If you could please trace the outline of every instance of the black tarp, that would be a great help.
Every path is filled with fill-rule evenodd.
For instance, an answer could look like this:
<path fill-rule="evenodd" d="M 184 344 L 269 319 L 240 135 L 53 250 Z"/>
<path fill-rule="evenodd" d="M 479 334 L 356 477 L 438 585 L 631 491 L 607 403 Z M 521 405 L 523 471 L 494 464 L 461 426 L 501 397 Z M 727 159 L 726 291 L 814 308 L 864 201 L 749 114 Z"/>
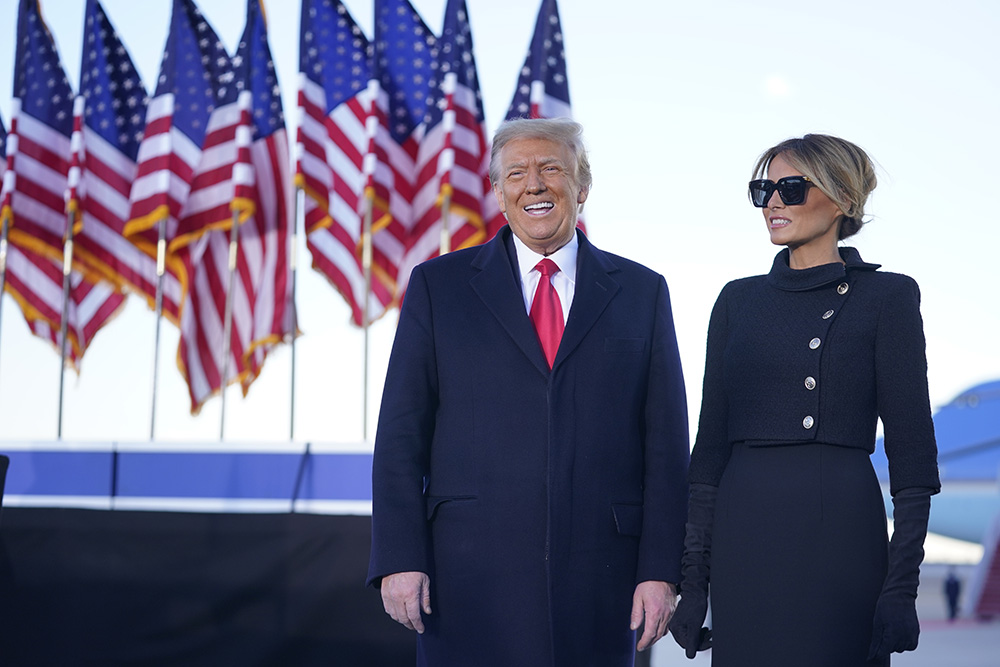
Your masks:
<path fill-rule="evenodd" d="M 377 591 L 364 588 L 370 537 L 370 517 L 293 514 L 219 514 L 23 508 L 5 507 L 0 525 L 0 666 L 38 665 L 181 665 L 382 666 L 414 665 L 414 636 L 385 616 Z"/>

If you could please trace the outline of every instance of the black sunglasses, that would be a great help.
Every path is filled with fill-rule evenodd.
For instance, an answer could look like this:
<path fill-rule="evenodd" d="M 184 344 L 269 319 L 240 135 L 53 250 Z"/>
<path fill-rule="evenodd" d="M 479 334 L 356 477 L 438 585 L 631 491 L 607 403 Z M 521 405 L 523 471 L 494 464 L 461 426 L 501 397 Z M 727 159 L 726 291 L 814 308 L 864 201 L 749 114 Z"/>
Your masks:
<path fill-rule="evenodd" d="M 806 191 L 812 183 L 807 176 L 790 176 L 780 179 L 776 182 L 764 179 L 749 181 L 749 196 L 752 203 L 755 207 L 765 207 L 776 189 L 783 203 L 788 206 L 803 204 L 806 198 Z"/>

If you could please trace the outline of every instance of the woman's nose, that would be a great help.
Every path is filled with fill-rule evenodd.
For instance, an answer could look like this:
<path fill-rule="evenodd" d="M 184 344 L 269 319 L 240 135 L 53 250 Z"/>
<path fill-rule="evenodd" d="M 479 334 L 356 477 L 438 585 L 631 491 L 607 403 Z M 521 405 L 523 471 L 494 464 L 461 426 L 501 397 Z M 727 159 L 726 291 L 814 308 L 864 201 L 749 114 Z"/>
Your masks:
<path fill-rule="evenodd" d="M 771 209 L 784 206 L 784 203 L 780 197 L 780 196 L 776 187 L 772 192 L 767 202 L 766 207 Z"/>

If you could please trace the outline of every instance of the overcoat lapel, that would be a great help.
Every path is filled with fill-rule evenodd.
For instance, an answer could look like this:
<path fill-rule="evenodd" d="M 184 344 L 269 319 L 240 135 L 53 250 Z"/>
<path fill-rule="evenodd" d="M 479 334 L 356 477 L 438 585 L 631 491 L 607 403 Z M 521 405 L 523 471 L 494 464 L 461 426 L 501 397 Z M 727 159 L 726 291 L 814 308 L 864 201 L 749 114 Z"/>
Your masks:
<path fill-rule="evenodd" d="M 505 235 L 513 232 L 504 227 L 489 243 L 484 245 L 473 261 L 473 266 L 480 270 L 470 281 L 473 289 L 512 339 L 539 370 L 546 375 L 550 372 L 535 331 L 526 312 L 519 284 L 515 280 L 513 268 L 505 244 Z M 580 343 L 596 322 L 620 288 L 620 284 L 610 275 L 619 270 L 606 255 L 591 244 L 584 234 L 578 232 L 579 242 L 576 288 L 567 323 L 554 364 L 558 366 Z"/>
<path fill-rule="evenodd" d="M 473 261 L 473 267 L 481 270 L 470 281 L 471 286 L 513 340 L 529 359 L 543 374 L 548 375 L 550 371 L 537 337 L 535 330 L 526 312 L 520 286 L 515 279 L 512 265 L 506 249 L 504 238 L 510 232 L 509 228 L 503 228 L 491 241 L 484 245 Z"/>
<path fill-rule="evenodd" d="M 578 232 L 579 244 L 575 293 L 564 332 L 553 367 L 554 368 L 573 352 L 593 326 L 620 289 L 620 284 L 610 275 L 619 270 L 604 253 L 592 245 L 584 234 Z"/>

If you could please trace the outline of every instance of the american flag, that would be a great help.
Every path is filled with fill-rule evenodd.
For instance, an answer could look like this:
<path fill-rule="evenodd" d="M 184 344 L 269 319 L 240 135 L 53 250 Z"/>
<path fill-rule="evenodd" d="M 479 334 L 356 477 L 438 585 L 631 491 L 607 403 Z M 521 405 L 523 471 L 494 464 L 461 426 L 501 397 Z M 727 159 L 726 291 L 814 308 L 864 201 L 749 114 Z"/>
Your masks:
<path fill-rule="evenodd" d="M 228 211 L 232 198 L 231 174 L 235 159 L 235 128 L 240 121 L 230 60 L 224 46 L 192 0 L 173 0 L 171 24 L 163 57 L 156 92 L 147 109 L 145 135 L 139 147 L 137 176 L 130 193 L 131 211 L 124 233 L 151 255 L 157 242 L 157 224 L 165 219 L 168 251 L 172 253 L 198 237 L 209 226 L 225 227 L 230 224 Z M 219 214 L 220 200 L 226 213 Z"/>
<path fill-rule="evenodd" d="M 196 66 L 194 71 L 201 69 L 202 82 L 212 86 L 214 93 L 214 104 L 210 105 L 206 131 L 200 149 L 200 155 L 194 171 L 188 196 L 182 207 L 176 236 L 170 241 L 172 247 L 176 248 L 191 242 L 210 230 L 232 228 L 234 210 L 241 208 L 237 198 L 251 185 L 246 153 L 240 151 L 249 147 L 249 138 L 245 131 L 250 102 L 246 96 L 240 96 L 232 63 L 221 42 L 205 19 L 199 14 L 195 29 L 202 35 L 198 45 L 202 50 L 204 70 Z M 212 51 L 209 61 L 204 60 L 206 47 Z"/>
<path fill-rule="evenodd" d="M 17 138 L 10 147 L 13 160 L 13 188 L 7 192 L 11 197 L 14 228 L 10 230 L 10 240 L 18 239 L 18 244 L 61 261 L 67 221 L 65 200 L 71 158 L 70 139 L 73 129 L 73 92 L 63 70 L 55 44 L 41 17 L 37 0 L 21 0 L 19 11 L 13 94 L 16 104 L 10 133 Z"/>
<path fill-rule="evenodd" d="M 5 181 L 8 166 L 7 149 L 7 129 L 0 114 L 0 197 L 8 190 Z M 10 215 L 8 198 L 0 199 L 0 219 L 5 221 L 9 219 Z M 4 230 L 2 242 L 6 246 L 6 230 Z M 0 290 L 0 298 L 2 298 L 2 290 Z M 3 266 L 0 266 L 0 271 L 2 271 Z"/>
<path fill-rule="evenodd" d="M 445 196 L 450 194 L 450 213 L 447 224 L 450 239 L 446 251 L 463 248 L 485 241 L 485 230 L 482 214 L 482 203 L 488 190 L 488 150 L 484 115 L 465 0 L 449 0 L 446 7 L 444 24 L 427 102 L 417 163 L 417 182 L 414 200 L 414 218 L 401 285 L 404 289 L 410 270 L 417 264 L 438 254 L 441 248 L 442 206 Z"/>
<path fill-rule="evenodd" d="M 143 135 L 148 97 L 128 53 L 98 0 L 88 0 L 85 13 L 79 94 L 83 99 L 82 136 L 78 142 L 79 185 L 78 194 L 83 223 L 81 231 L 75 238 L 77 257 L 102 275 L 105 279 L 143 295 L 152 308 L 156 287 L 156 252 L 144 252 L 124 238 L 124 229 L 130 213 L 129 192 L 136 173 L 136 158 Z M 171 260 L 164 277 L 164 312 L 173 322 L 178 323 L 183 292 L 176 260 Z"/>
<path fill-rule="evenodd" d="M 15 61 L 14 115 L 8 144 L 8 171 L 4 178 L 2 214 L 10 225 L 5 288 L 19 304 L 32 331 L 61 348 L 60 327 L 64 303 L 62 266 L 63 242 L 67 221 L 68 174 L 72 157 L 70 139 L 73 129 L 73 95 L 51 36 L 41 18 L 37 0 L 20 0 Z M 106 284 L 96 282 L 74 269 L 70 277 L 70 297 L 67 321 L 69 360 L 76 366 L 94 335 L 121 307 L 125 297 Z"/>
<path fill-rule="evenodd" d="M 516 90 L 506 117 L 510 119 L 523 117 L 534 118 L 545 118 L 572 117 L 562 29 L 556 0 L 542 0 L 529 50 L 520 73 Z"/>
<path fill-rule="evenodd" d="M 313 268 L 325 276 L 347 301 L 355 324 L 362 325 L 362 304 L 366 302 L 364 278 L 359 247 L 361 240 L 364 188 L 363 162 L 370 145 L 365 123 L 371 106 L 367 90 L 371 70 L 369 42 L 340 0 L 302 0 L 300 36 L 299 117 L 296 150 L 296 185 L 305 192 L 304 213 L 308 247 L 312 256 Z M 393 290 L 380 281 L 373 281 L 372 291 L 367 298 L 369 322 L 383 314 L 393 298 Z"/>
<path fill-rule="evenodd" d="M 373 150 L 368 158 L 379 203 L 385 206 L 384 192 L 388 192 L 388 217 L 378 221 L 373 239 L 374 262 L 381 278 L 393 285 L 396 302 L 401 298 L 409 273 L 405 267 L 407 254 L 414 228 L 418 221 L 415 206 L 419 174 L 417 165 L 424 120 L 433 83 L 434 70 L 439 53 L 438 41 L 408 0 L 375 0 L 375 37 L 373 89 L 377 91 L 377 124 L 374 129 Z"/>
<path fill-rule="evenodd" d="M 255 211 L 253 216 L 242 228 L 242 258 L 252 266 L 254 281 L 254 322 L 248 360 L 251 381 L 259 374 L 268 349 L 275 344 L 296 335 L 297 318 L 292 291 L 292 268 L 290 260 L 294 210 L 289 146 L 279 85 L 267 37 L 262 0 L 248 0 L 248 23 L 237 54 L 236 67 L 244 72 L 237 79 L 252 95 L 252 112 L 250 160 L 255 186 L 251 193 Z M 244 391 L 248 385 L 244 379 Z"/>
<path fill-rule="evenodd" d="M 557 0 L 542 0 L 528 52 L 521 70 L 514 95 L 506 116 L 507 120 L 518 118 L 572 118 L 563 36 L 558 9 Z M 487 214 L 489 237 L 493 236 L 506 222 L 492 194 L 488 193 L 484 203 L 484 209 Z M 585 232 L 585 227 L 581 218 L 576 225 Z"/>
<path fill-rule="evenodd" d="M 232 322 L 227 383 L 239 379 L 245 393 L 261 370 L 269 348 L 295 333 L 295 318 L 289 261 L 291 181 L 288 145 L 277 77 L 271 56 L 260 0 L 248 0 L 246 27 L 233 62 L 235 76 L 234 85 L 240 93 L 244 121 L 237 133 L 236 144 L 246 157 L 238 161 L 234 176 L 235 205 L 245 219 L 239 230 L 239 246 L 232 302 Z M 229 284 L 229 233 L 224 230 L 210 231 L 189 248 L 192 257 L 196 257 L 190 304 L 182 316 L 179 358 L 188 383 L 193 413 L 211 396 L 222 389 L 222 357 L 226 292 Z"/>
<path fill-rule="evenodd" d="M 11 242 L 7 249 L 5 290 L 18 304 L 32 333 L 51 343 L 58 353 L 61 349 L 60 324 L 62 320 L 63 295 L 62 286 L 62 263 Z M 68 331 L 67 361 L 78 371 L 82 357 L 98 330 L 115 316 L 124 303 L 125 296 L 110 289 L 106 284 L 87 281 L 79 272 L 73 270 L 71 274 L 70 297 L 67 320 Z"/>

